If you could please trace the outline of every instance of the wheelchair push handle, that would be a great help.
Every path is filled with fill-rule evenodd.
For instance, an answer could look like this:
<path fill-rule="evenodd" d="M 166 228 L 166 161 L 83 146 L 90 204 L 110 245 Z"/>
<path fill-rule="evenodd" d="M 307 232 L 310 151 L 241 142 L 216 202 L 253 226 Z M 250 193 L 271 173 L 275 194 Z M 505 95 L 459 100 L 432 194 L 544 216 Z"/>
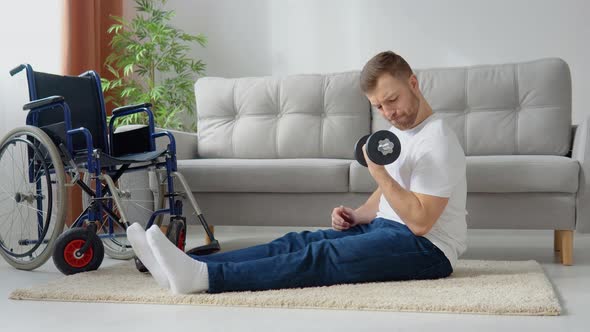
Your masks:
<path fill-rule="evenodd" d="M 18 66 L 9 71 L 10 75 L 13 76 L 15 75 L 24 69 L 25 69 L 26 65 L 24 64 L 22 64 Z"/>

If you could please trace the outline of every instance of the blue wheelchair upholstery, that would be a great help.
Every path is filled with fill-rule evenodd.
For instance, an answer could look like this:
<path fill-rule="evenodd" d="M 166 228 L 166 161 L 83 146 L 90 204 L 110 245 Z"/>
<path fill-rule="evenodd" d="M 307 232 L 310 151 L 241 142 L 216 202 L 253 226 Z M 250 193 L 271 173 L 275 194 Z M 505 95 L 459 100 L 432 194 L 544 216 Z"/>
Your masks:
<path fill-rule="evenodd" d="M 131 149 L 124 144 L 129 144 L 127 137 L 115 141 L 115 135 L 109 139 L 102 94 L 97 83 L 96 78 L 90 75 L 72 76 L 64 76 L 40 72 L 33 72 L 37 100 L 54 96 L 61 96 L 70 109 L 71 129 L 83 127 L 89 130 L 93 140 L 93 148 L 98 150 L 101 168 L 106 168 L 114 166 L 133 163 L 153 161 L 164 155 L 166 149 L 151 151 L 149 144 L 151 132 L 145 129 L 141 134 L 145 136 L 138 139 L 143 144 L 131 143 Z M 52 109 L 38 113 L 36 120 L 36 125 L 46 132 L 52 139 L 57 146 L 66 142 L 66 127 L 63 113 L 57 105 Z M 72 141 L 73 159 L 76 164 L 84 163 L 87 159 L 86 138 L 82 135 L 75 135 L 71 137 Z M 142 105 L 131 105 L 131 106 L 116 109 L 120 112 Z M 129 151 L 139 147 L 143 151 Z"/>
<path fill-rule="evenodd" d="M 93 138 L 94 147 L 103 151 L 108 152 L 107 142 L 106 137 L 107 129 L 104 117 L 104 111 L 101 106 L 101 95 L 93 78 L 88 76 L 63 76 L 34 71 L 36 92 L 39 99 L 54 96 L 63 96 L 69 107 L 71 112 L 72 128 L 84 127 L 89 130 Z M 38 116 L 38 126 L 46 131 L 54 141 L 58 139 L 65 143 L 65 129 L 63 113 L 56 110 L 55 112 L 49 111 L 41 112 Z M 86 145 L 84 138 L 81 134 L 73 137 L 73 147 L 74 151 L 85 149 Z"/>

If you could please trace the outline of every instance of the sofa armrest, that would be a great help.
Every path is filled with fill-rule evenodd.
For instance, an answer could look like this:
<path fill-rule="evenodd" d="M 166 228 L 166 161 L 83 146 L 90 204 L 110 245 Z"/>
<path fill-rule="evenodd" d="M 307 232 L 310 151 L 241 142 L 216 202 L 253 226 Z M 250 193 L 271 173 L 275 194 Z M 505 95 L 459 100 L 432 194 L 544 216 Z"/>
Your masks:
<path fill-rule="evenodd" d="M 170 132 L 174 136 L 176 144 L 176 154 L 177 160 L 192 159 L 198 159 L 198 137 L 196 133 L 192 133 L 168 129 L 156 128 L 156 132 L 166 131 Z M 157 148 L 165 148 L 167 143 L 166 139 L 156 140 Z"/>
<path fill-rule="evenodd" d="M 590 117 L 587 117 L 584 121 L 577 126 L 574 126 L 574 136 L 572 146 L 571 158 L 580 162 L 579 184 L 576 200 L 576 230 L 583 233 L 590 232 Z"/>

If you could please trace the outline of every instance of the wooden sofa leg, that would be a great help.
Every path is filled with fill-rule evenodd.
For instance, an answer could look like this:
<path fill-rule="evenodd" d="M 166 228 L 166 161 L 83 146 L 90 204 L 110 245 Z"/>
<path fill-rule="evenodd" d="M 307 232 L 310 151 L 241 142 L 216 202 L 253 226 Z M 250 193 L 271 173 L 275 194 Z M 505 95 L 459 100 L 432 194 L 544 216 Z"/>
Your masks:
<path fill-rule="evenodd" d="M 573 230 L 555 230 L 554 237 L 554 242 L 555 250 L 563 265 L 567 265 L 568 266 L 573 264 Z"/>
<path fill-rule="evenodd" d="M 561 250 L 561 237 L 560 230 L 554 230 L 554 251 L 556 252 L 560 252 Z"/>
<path fill-rule="evenodd" d="M 210 245 L 211 241 L 208 235 L 206 233 L 205 235 L 205 243 Z M 213 234 L 214 236 L 214 226 L 212 225 L 208 225 L 208 227 L 212 235 Z"/>

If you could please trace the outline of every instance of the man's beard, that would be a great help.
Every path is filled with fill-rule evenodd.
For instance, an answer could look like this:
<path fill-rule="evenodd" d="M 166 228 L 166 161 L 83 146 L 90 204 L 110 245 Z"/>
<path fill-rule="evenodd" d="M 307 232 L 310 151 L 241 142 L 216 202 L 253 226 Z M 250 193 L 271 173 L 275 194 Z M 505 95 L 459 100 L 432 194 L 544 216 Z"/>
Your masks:
<path fill-rule="evenodd" d="M 402 120 L 402 122 L 397 122 L 391 121 L 392 124 L 397 128 L 401 130 L 405 130 L 410 129 L 413 125 L 417 116 L 417 113 L 414 113 L 413 116 L 407 117 L 407 116 L 399 120 Z"/>
<path fill-rule="evenodd" d="M 405 115 L 399 119 L 403 122 L 398 122 L 390 121 L 392 125 L 401 130 L 405 130 L 409 129 L 413 127 L 419 112 L 420 104 L 420 99 L 414 94 L 415 99 L 414 102 L 412 109 L 414 109 L 410 113 Z"/>

